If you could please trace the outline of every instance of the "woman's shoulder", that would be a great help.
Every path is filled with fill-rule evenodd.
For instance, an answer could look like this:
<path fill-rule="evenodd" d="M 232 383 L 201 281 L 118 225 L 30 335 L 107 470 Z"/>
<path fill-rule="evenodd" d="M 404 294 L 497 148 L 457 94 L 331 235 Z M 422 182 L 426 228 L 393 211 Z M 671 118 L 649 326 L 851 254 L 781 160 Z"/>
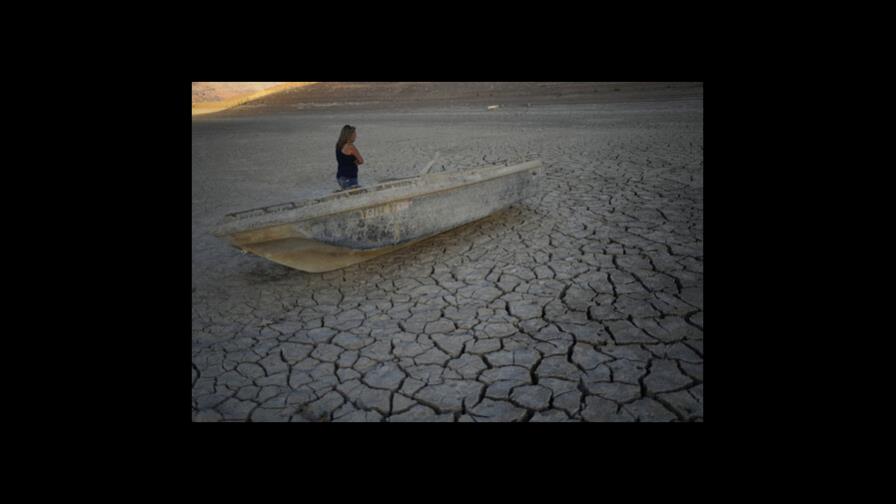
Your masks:
<path fill-rule="evenodd" d="M 355 152 L 355 148 L 353 144 L 349 143 L 347 143 L 343 146 L 342 151 L 342 153 L 347 155 L 352 153 Z"/>

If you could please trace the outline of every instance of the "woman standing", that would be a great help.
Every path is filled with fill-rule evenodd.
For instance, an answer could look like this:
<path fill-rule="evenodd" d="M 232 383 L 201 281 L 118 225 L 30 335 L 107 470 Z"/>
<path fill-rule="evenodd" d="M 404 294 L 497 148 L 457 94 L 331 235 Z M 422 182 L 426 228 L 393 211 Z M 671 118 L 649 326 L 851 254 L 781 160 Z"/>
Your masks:
<path fill-rule="evenodd" d="M 357 179 L 358 175 L 358 166 L 363 164 L 364 160 L 354 143 L 357 137 L 356 128 L 349 125 L 345 125 L 342 130 L 336 145 L 336 156 L 338 165 L 337 172 L 337 182 L 342 189 L 348 189 L 359 186 Z"/>

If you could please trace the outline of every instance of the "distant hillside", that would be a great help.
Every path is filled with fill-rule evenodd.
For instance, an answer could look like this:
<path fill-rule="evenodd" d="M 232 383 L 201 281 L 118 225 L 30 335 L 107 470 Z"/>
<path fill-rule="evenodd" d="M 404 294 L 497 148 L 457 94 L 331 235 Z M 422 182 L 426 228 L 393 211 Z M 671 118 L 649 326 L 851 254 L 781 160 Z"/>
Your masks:
<path fill-rule="evenodd" d="M 192 82 L 192 104 L 193 114 L 211 113 L 230 108 L 263 96 L 293 88 L 311 84 L 306 82 Z"/>
<path fill-rule="evenodd" d="M 246 100 L 227 111 L 228 115 L 258 114 L 291 111 L 307 108 L 336 107 L 450 106 L 525 105 L 560 103 L 595 103 L 640 100 L 663 100 L 703 96 L 703 83 L 660 82 L 405 82 L 321 82 L 317 83 L 235 83 L 194 83 L 194 97 L 221 96 L 269 84 L 247 104 Z M 196 84 L 231 84 L 211 90 Z M 287 84 L 306 84 L 300 87 Z"/>

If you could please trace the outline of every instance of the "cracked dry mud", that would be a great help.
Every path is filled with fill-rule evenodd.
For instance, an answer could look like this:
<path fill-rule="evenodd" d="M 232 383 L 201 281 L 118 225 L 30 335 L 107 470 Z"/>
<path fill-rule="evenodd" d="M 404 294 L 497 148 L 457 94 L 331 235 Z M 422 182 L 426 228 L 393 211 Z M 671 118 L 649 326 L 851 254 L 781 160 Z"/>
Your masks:
<path fill-rule="evenodd" d="M 702 99 L 675 101 L 545 107 L 487 113 L 477 109 L 430 109 L 417 111 L 304 113 L 271 117 L 204 119 L 193 122 L 192 407 L 194 421 L 391 422 L 508 422 L 703 421 L 703 128 Z M 443 154 L 435 171 L 540 157 L 546 173 L 537 195 L 491 217 L 448 232 L 405 250 L 323 275 L 301 272 L 237 251 L 207 233 L 225 212 L 326 194 L 335 189 L 333 145 L 341 125 L 358 125 L 358 146 L 369 161 L 360 171 L 362 185 L 381 178 L 412 175 L 439 150 Z"/>

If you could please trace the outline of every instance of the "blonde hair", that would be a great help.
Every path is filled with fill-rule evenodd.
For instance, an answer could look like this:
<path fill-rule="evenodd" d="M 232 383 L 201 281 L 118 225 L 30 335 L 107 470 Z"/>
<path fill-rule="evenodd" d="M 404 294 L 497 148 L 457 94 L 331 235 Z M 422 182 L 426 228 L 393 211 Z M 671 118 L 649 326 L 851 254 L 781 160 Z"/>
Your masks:
<path fill-rule="evenodd" d="M 350 141 L 353 133 L 355 132 L 356 128 L 349 125 L 345 125 L 342 129 L 338 140 L 336 146 L 339 151 L 344 147 L 344 145 Z"/>

